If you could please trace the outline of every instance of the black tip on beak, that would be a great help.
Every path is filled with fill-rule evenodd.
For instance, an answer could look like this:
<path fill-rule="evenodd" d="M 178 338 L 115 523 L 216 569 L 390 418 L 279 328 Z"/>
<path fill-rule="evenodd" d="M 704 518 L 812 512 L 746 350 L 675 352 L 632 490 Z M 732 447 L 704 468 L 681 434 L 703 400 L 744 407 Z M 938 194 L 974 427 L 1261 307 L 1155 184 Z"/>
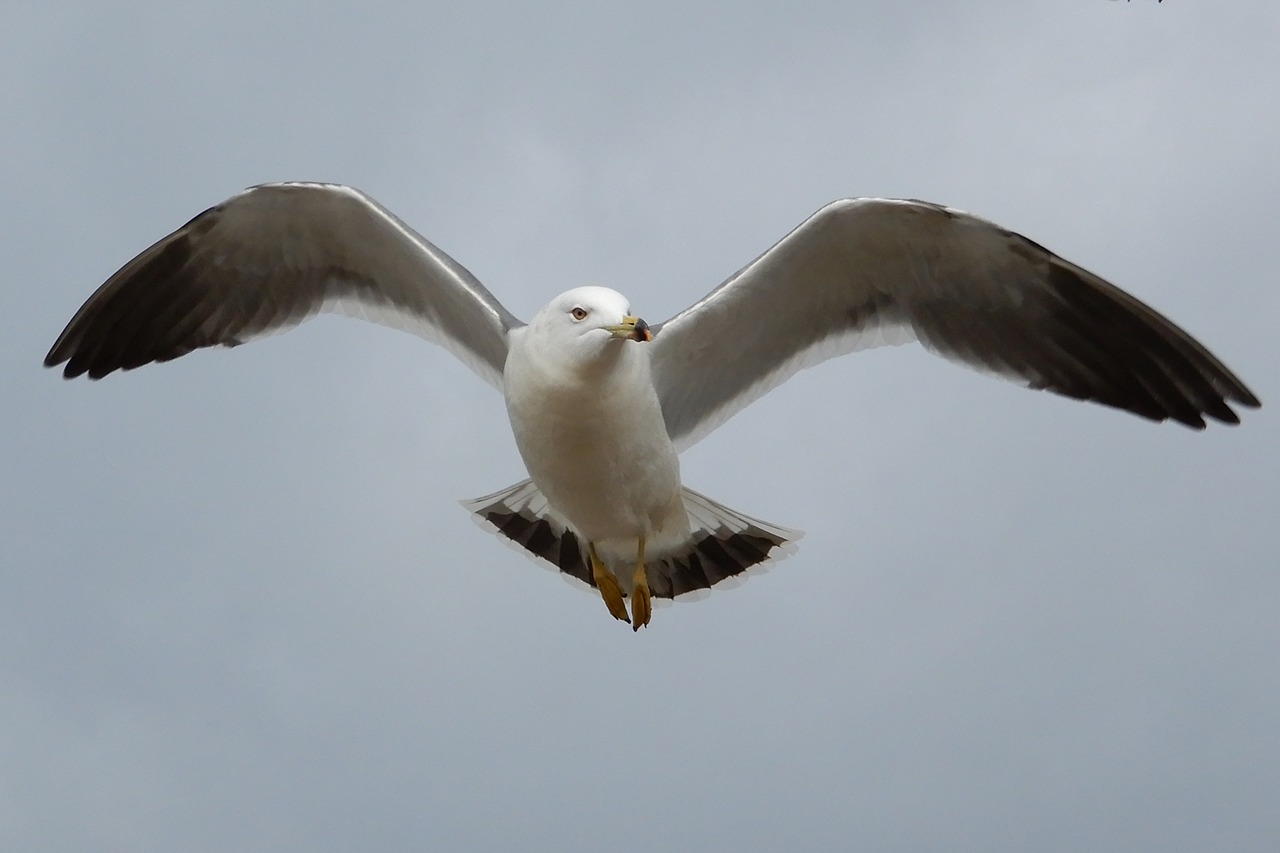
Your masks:
<path fill-rule="evenodd" d="M 652 340 L 652 333 L 647 323 L 642 319 L 637 319 L 634 331 L 632 334 L 632 339 L 638 341 L 647 342 Z"/>

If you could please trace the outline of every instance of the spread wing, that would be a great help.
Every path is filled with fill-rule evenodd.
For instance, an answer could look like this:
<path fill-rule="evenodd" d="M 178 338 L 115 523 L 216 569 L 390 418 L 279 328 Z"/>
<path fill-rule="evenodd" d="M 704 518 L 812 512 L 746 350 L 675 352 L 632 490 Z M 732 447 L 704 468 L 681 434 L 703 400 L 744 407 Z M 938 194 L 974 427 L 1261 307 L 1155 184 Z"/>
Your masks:
<path fill-rule="evenodd" d="M 230 346 L 292 327 L 322 311 L 348 313 L 414 332 L 449 349 L 489 383 L 500 388 L 509 330 L 521 325 L 470 273 L 365 194 L 342 185 L 285 183 L 251 188 L 202 213 L 133 259 L 101 286 L 77 312 L 45 358 L 46 367 L 65 363 L 64 376 L 99 378 L 113 371 L 176 358 L 198 348 L 219 345 Z"/>
<path fill-rule="evenodd" d="M 680 449 L 688 447 L 754 400 L 805 367 L 864 347 L 917 340 L 936 353 L 970 366 L 994 372 L 1030 387 L 1120 408 L 1154 420 L 1170 419 L 1203 429 L 1205 416 L 1228 423 L 1239 422 L 1230 402 L 1255 408 L 1260 402 L 1222 363 L 1183 330 L 1132 296 L 1027 239 L 969 214 L 918 201 L 855 199 L 829 204 L 702 300 L 654 329 L 652 357 L 654 379 L 670 436 Z"/>

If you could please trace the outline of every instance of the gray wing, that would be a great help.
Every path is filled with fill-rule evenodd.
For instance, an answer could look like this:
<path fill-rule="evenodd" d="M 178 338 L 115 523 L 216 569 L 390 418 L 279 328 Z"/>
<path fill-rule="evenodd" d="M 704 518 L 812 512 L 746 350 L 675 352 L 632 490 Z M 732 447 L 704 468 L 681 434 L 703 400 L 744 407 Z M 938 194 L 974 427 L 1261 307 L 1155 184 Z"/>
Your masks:
<path fill-rule="evenodd" d="M 1196 429 L 1205 427 L 1204 415 L 1230 424 L 1239 422 L 1228 401 L 1255 408 L 1259 400 L 1196 340 L 1137 299 L 1027 239 L 971 215 L 926 202 L 856 198 L 829 204 L 695 305 L 654 329 L 652 356 L 654 380 L 670 436 L 680 450 L 691 445 L 741 409 L 806 366 L 865 347 L 916 340 L 941 355 L 1036 388 L 1117 407 L 1154 420 L 1173 419 Z"/>
<path fill-rule="evenodd" d="M 202 213 L 133 259 L 101 286 L 76 313 L 43 362 L 50 367 L 66 362 L 64 376 L 100 378 L 113 371 L 173 359 L 200 347 L 229 346 L 292 327 L 322 311 L 339 311 L 410 331 L 448 348 L 483 378 L 499 388 L 507 349 L 507 332 L 520 324 L 470 273 L 365 194 L 342 185 L 287 183 L 253 187 Z"/>

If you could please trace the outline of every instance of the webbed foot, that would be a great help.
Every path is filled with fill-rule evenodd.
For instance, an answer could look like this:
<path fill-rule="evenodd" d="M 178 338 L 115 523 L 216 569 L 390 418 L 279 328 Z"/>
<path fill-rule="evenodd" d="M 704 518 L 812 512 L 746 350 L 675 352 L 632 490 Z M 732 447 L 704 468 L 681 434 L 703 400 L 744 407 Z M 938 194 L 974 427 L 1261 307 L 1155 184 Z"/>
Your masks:
<path fill-rule="evenodd" d="M 631 623 L 634 631 L 649 624 L 652 615 L 651 596 L 645 565 L 645 541 L 642 536 L 638 542 L 638 550 L 637 563 L 634 571 L 631 597 L 632 601 L 631 609 L 632 613 Z"/>
<path fill-rule="evenodd" d="M 600 559 L 593 545 L 588 545 L 592 569 L 592 578 L 610 613 L 617 619 L 626 622 L 630 621 L 627 612 L 620 587 L 616 578 L 603 563 Z"/>

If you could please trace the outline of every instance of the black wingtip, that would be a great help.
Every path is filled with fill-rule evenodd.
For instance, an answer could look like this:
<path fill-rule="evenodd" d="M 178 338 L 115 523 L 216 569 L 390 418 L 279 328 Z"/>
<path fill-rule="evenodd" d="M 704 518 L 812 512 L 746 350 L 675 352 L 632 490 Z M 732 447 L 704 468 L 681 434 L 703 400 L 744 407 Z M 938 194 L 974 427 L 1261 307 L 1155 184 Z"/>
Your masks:
<path fill-rule="evenodd" d="M 1251 409 L 1259 409 L 1262 405 L 1261 401 L 1248 389 L 1241 386 L 1230 398 L 1232 401 Z"/>
<path fill-rule="evenodd" d="M 48 368 L 57 368 L 65 362 L 69 362 L 69 358 L 69 354 L 61 352 L 58 342 L 45 357 L 42 363 L 43 367 Z M 77 371 L 68 363 L 62 371 L 62 375 L 65 380 L 75 379 L 83 373 L 83 371 Z"/>

